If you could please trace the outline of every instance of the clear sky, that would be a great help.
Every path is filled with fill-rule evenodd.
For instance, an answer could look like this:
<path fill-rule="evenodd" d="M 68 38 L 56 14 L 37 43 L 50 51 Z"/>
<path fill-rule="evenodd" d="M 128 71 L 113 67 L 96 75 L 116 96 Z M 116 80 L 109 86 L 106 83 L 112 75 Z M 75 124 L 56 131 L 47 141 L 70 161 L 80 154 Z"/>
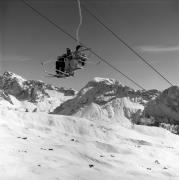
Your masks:
<path fill-rule="evenodd" d="M 0 28 L 1 37 L 0 50 L 0 71 L 1 75 L 6 69 L 23 76 L 27 79 L 39 79 L 57 86 L 73 87 L 77 90 L 84 86 L 87 82 L 95 77 L 103 77 L 114 78 L 124 84 L 137 89 L 137 87 L 118 73 L 103 63 L 99 65 L 94 64 L 99 60 L 91 54 L 90 60 L 94 62 L 89 64 L 86 69 L 76 72 L 76 76 L 65 79 L 46 78 L 42 69 L 40 63 L 47 60 L 55 60 L 57 56 L 65 52 L 66 47 L 74 48 L 76 43 L 70 38 L 40 17 L 18 0 L 0 0 L 1 9 Z M 179 85 L 179 0 L 80 0 L 83 3 L 115 32 L 126 41 L 169 80 L 175 85 Z M 82 9 L 83 23 L 80 32 L 80 40 L 110 62 L 113 65 L 124 73 L 129 76 L 146 89 L 156 88 L 161 90 L 170 86 L 167 83 L 147 66 L 137 57 L 133 54 L 116 39 L 86 12 Z M 74 36 L 79 22 L 79 17 L 77 4 L 77 0 L 28 0 L 29 3 L 62 27 Z"/>

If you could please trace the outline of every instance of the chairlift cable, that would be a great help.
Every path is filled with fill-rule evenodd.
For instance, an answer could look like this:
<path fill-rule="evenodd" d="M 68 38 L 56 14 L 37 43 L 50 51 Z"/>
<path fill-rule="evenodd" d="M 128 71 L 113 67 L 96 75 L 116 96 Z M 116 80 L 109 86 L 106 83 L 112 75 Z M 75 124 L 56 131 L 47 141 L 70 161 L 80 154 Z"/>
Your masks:
<path fill-rule="evenodd" d="M 163 75 L 152 65 L 144 58 L 135 50 L 124 40 L 112 30 L 110 30 L 112 29 L 108 27 L 110 26 L 105 25 L 104 22 L 103 22 L 93 13 L 87 8 L 86 7 L 84 4 L 81 4 L 82 8 L 95 19 L 97 20 L 95 21 L 97 21 L 114 36 L 125 46 L 137 56 L 138 56 L 140 60 L 141 60 L 146 64 L 161 77 L 169 84 L 172 86 L 174 85 Z"/>
<path fill-rule="evenodd" d="M 78 40 L 74 37 L 60 26 L 55 23 L 50 19 L 46 16 L 36 9 L 25 0 L 19 0 L 22 2 L 37 14 L 41 17 L 47 21 L 59 30 L 71 38 L 72 40 L 76 41 Z M 105 59 L 99 55 L 94 51 L 86 46 L 86 45 L 81 42 L 78 43 L 80 44 L 86 48 L 88 48 L 90 52 L 98 58 L 103 62 L 109 66 L 114 70 L 121 74 L 122 75 L 127 79 L 133 83 L 138 87 L 142 89 L 143 90 L 145 90 L 145 88 L 144 88 L 128 76 L 126 75 L 121 71 L 117 68 L 111 64 Z"/>

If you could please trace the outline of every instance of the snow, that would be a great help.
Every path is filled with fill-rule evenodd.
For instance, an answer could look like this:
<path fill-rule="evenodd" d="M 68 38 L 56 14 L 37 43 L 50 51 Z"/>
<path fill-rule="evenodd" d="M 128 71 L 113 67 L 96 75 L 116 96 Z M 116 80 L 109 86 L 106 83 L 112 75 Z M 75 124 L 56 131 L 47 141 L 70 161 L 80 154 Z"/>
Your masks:
<path fill-rule="evenodd" d="M 85 87 L 81 89 L 77 95 L 72 99 L 66 101 L 54 110 L 53 114 L 71 115 L 79 117 L 83 117 L 91 120 L 110 121 L 117 121 L 124 125 L 129 124 L 129 120 L 133 114 L 139 110 L 143 110 L 144 106 L 137 101 L 139 95 L 133 95 L 129 96 L 129 91 L 133 91 L 126 86 L 122 86 L 120 83 L 115 80 L 102 78 L 98 77 L 88 83 Z"/>
<path fill-rule="evenodd" d="M 84 118 L 80 118 L 58 115 L 48 115 L 45 113 L 20 112 L 11 110 L 1 109 L 0 114 L 0 164 L 1 168 L 0 175 L 1 179 L 6 180 L 12 179 L 17 180 L 25 179 L 28 180 L 34 179 L 41 180 L 54 180 L 58 179 L 69 180 L 83 179 L 88 180 L 94 179 L 98 180 L 137 179 L 153 179 L 155 178 L 163 180 L 173 179 L 179 179 L 179 162 L 177 161 L 179 150 L 179 137 L 161 128 L 153 127 L 139 126 L 135 125 L 127 128 L 122 126 L 117 123 L 105 122 L 102 123 L 88 120 Z M 90 169 L 89 165 L 94 165 Z"/>
<path fill-rule="evenodd" d="M 45 84 L 44 82 L 40 81 L 30 80 L 26 80 L 20 76 L 8 71 L 3 74 L 3 76 L 0 76 L 0 96 L 4 99 L 2 103 L 0 100 L 0 106 L 7 106 L 11 109 L 14 109 L 22 111 L 37 111 L 50 112 L 52 111 L 58 106 L 65 101 L 75 96 L 75 91 L 72 89 L 58 88 L 53 86 L 49 84 Z"/>
<path fill-rule="evenodd" d="M 11 86 L 6 86 L 7 90 L 4 95 L 3 87 L 1 90 L 0 102 L 0 179 L 7 180 L 85 180 L 140 180 L 138 179 L 151 180 L 155 179 L 164 180 L 179 180 L 179 136 L 176 135 L 162 128 L 149 126 L 137 125 L 131 123 L 132 116 L 139 111 L 143 111 L 145 103 L 155 99 L 159 92 L 155 90 L 145 91 L 136 91 L 112 79 L 102 78 L 95 78 L 86 85 L 76 95 L 75 91 L 62 88 L 53 87 L 42 82 L 36 81 L 25 81 L 26 89 L 36 86 L 33 96 L 34 102 L 29 94 L 25 94 L 25 99 L 19 99 L 17 91 L 21 93 L 24 87 L 16 88 L 17 85 L 24 80 L 19 77 L 10 73 L 12 77 L 16 77 L 15 81 L 11 78 L 3 79 L 4 82 L 16 82 Z M 178 93 L 169 93 L 174 101 Z M 15 89 L 16 93 L 9 90 L 8 88 Z"/>
<path fill-rule="evenodd" d="M 104 78 L 99 77 L 95 77 L 93 81 L 97 83 L 102 82 L 107 84 L 110 85 L 115 83 L 115 80 L 114 79 Z"/>
<path fill-rule="evenodd" d="M 157 98 L 150 102 L 149 102 L 145 108 L 145 113 L 151 116 L 152 116 L 161 122 L 165 122 L 167 123 L 171 121 L 176 121 L 177 124 L 179 120 L 179 87 L 175 86 L 173 86 L 163 91 Z"/>
<path fill-rule="evenodd" d="M 49 95 L 49 97 L 47 97 L 40 101 L 36 103 L 29 102 L 28 100 L 24 100 L 22 101 L 18 100 L 15 96 L 9 94 L 10 102 L 4 99 L 1 99 L 0 102 L 0 108 L 9 107 L 7 108 L 16 110 L 14 109 L 21 111 L 29 111 L 31 112 L 35 110 L 37 111 L 44 112 L 51 112 L 62 103 L 65 101 L 70 99 L 74 97 L 75 96 L 65 96 L 64 93 L 59 92 L 51 90 L 46 90 L 46 91 Z"/>
<path fill-rule="evenodd" d="M 18 81 L 18 82 L 22 87 L 23 83 L 27 80 L 18 75 L 12 72 L 6 71 L 3 75 L 3 77 L 8 78 L 10 78 L 14 80 Z"/>

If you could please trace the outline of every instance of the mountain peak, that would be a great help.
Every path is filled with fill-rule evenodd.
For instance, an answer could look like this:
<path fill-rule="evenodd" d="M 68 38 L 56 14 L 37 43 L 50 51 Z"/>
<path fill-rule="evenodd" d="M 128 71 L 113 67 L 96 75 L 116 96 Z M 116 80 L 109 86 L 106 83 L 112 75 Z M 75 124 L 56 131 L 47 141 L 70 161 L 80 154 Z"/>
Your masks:
<path fill-rule="evenodd" d="M 99 83 L 101 82 L 102 83 L 109 85 L 115 84 L 117 81 L 114 79 L 107 78 L 95 77 L 92 81 L 92 82 Z"/>
<path fill-rule="evenodd" d="M 3 75 L 1 76 L 0 77 L 0 81 L 1 85 L 0 83 L 0 88 L 6 84 L 12 84 L 12 82 L 15 84 L 19 84 L 17 85 L 22 87 L 24 83 L 26 80 L 27 79 L 25 79 L 21 76 L 9 71 L 5 71 Z"/>
<path fill-rule="evenodd" d="M 177 86 L 172 86 L 167 89 L 164 90 L 157 98 L 153 100 L 148 103 L 145 109 L 145 114 L 148 116 L 153 116 L 159 122 L 173 123 L 178 124 L 179 118 L 179 87 Z"/>
<path fill-rule="evenodd" d="M 114 79 L 95 77 L 94 79 L 88 82 L 86 86 L 84 86 L 74 98 L 67 101 L 63 103 L 52 112 L 56 114 L 69 115 L 75 115 L 86 118 L 90 119 L 107 120 L 114 120 L 118 121 L 128 118 L 139 109 L 143 109 L 143 105 L 140 103 L 144 100 L 142 92 L 141 93 L 133 90 L 132 88 L 123 85 Z"/>
<path fill-rule="evenodd" d="M 3 78 L 9 78 L 18 80 L 22 82 L 26 81 L 27 80 L 18 75 L 14 73 L 9 71 L 5 71 L 3 75 Z"/>

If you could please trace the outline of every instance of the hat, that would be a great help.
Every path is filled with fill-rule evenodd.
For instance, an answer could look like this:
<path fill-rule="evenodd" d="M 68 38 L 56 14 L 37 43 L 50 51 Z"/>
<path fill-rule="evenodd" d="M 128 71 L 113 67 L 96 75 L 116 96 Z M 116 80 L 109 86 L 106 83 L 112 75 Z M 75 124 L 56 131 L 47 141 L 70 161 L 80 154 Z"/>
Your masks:
<path fill-rule="evenodd" d="M 84 46 L 78 45 L 77 45 L 76 48 L 76 50 L 80 50 L 78 49 Z"/>

